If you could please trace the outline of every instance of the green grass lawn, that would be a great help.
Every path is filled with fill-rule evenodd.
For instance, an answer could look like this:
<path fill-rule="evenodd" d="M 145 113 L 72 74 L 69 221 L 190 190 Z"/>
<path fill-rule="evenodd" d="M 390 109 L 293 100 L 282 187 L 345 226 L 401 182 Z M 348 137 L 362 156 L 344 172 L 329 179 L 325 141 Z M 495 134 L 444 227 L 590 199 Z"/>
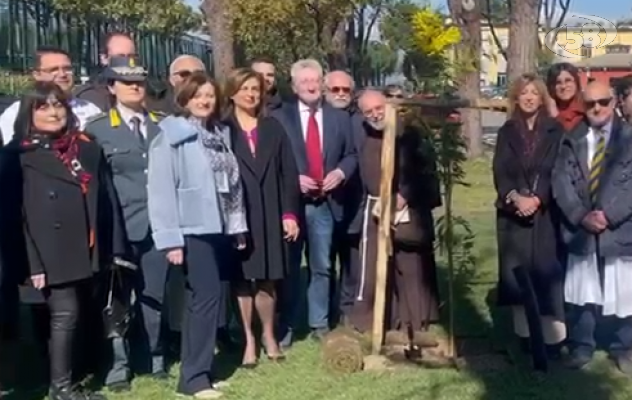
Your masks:
<path fill-rule="evenodd" d="M 309 340 L 303 340 L 287 353 L 288 359 L 285 364 L 273 364 L 264 361 L 257 370 L 231 372 L 230 362 L 219 360 L 222 369 L 228 373 L 231 386 L 225 390 L 227 399 L 260 400 L 341 400 L 345 399 L 356 400 L 466 400 L 609 400 L 632 399 L 632 384 L 629 379 L 619 374 L 602 355 L 590 367 L 589 371 L 567 371 L 558 367 L 546 376 L 530 372 L 528 361 L 516 356 L 511 358 L 515 363 L 501 370 L 475 368 L 462 370 L 416 369 L 378 373 L 365 372 L 347 376 L 331 375 L 322 368 L 318 346 Z M 482 159 L 471 163 L 467 166 L 469 187 L 459 187 L 455 197 L 455 212 L 467 220 L 476 233 L 474 252 L 475 260 L 474 266 L 458 276 L 456 313 L 457 335 L 491 343 L 494 350 L 503 350 L 510 341 L 511 334 L 501 312 L 499 318 L 493 318 L 497 323 L 493 324 L 487 297 L 494 286 L 496 274 L 496 251 L 492 202 L 494 193 L 491 181 L 489 160 Z M 161 384 L 142 378 L 134 380 L 133 393 L 125 395 L 109 395 L 112 400 L 156 400 L 174 398 L 175 381 Z M 15 399 L 28 400 L 35 397 L 16 394 Z M 171 372 L 178 374 L 175 366 Z"/>

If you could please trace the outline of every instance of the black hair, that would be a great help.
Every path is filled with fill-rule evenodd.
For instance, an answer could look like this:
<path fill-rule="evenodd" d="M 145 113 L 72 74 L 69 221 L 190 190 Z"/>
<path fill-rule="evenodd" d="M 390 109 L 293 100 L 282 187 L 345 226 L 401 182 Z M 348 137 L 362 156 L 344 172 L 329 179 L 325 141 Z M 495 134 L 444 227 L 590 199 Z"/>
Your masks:
<path fill-rule="evenodd" d="M 14 138 L 20 141 L 28 137 L 33 133 L 33 114 L 36 109 L 49 102 L 51 97 L 55 98 L 60 101 L 66 110 L 67 114 L 67 121 L 63 131 L 67 132 L 71 130 L 75 127 L 77 122 L 70 105 L 70 99 L 59 86 L 52 82 L 39 81 L 34 83 L 32 89 L 23 95 L 20 100 L 19 109 L 17 113 L 14 125 Z"/>
<path fill-rule="evenodd" d="M 568 72 L 572 77 L 575 82 L 577 89 L 576 98 L 579 98 L 581 95 L 581 81 L 579 75 L 579 69 L 572 64 L 566 62 L 553 64 L 550 68 L 547 73 L 546 80 L 546 85 L 550 96 L 557 101 L 558 100 L 555 95 L 555 89 L 559 75 L 563 72 Z"/>
<path fill-rule="evenodd" d="M 58 47 L 52 46 L 41 46 L 36 49 L 35 53 L 34 64 L 34 69 L 38 70 L 41 66 L 41 61 L 44 55 L 49 55 L 54 54 L 63 55 L 71 59 L 70 54 L 66 51 Z"/>
<path fill-rule="evenodd" d="M 625 100 L 632 92 L 632 74 L 619 78 L 613 81 L 613 87 L 615 91 L 617 97 L 621 100 Z"/>

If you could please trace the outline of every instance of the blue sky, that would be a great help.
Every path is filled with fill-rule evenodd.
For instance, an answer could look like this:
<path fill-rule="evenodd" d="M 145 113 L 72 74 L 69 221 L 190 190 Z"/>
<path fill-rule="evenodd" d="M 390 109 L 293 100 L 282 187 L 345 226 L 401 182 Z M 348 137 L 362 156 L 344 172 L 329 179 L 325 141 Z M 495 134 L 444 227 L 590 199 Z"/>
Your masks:
<path fill-rule="evenodd" d="M 571 0 L 569 13 L 574 12 L 589 15 L 595 15 L 607 19 L 611 19 L 632 18 L 632 3 L 626 0 Z M 431 4 L 447 8 L 447 1 L 443 0 L 431 0 Z M 554 2 L 559 0 L 550 0 Z"/>
<path fill-rule="evenodd" d="M 632 3 L 626 0 L 571 0 L 571 11 L 583 14 L 599 16 L 603 18 L 609 19 L 632 18 Z M 447 4 L 446 0 L 431 0 L 431 4 L 447 8 Z M 187 4 L 197 7 L 201 4 L 201 0 L 185 0 Z M 426 1 L 421 0 L 418 2 L 423 3 Z M 558 0 L 550 0 L 554 2 Z"/>

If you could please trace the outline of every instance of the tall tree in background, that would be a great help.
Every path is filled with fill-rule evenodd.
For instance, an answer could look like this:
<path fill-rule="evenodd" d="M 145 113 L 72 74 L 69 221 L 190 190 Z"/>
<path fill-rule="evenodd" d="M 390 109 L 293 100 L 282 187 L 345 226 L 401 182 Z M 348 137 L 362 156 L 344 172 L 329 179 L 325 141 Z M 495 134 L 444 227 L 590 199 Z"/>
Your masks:
<path fill-rule="evenodd" d="M 480 97 L 480 65 L 481 43 L 481 0 L 448 0 L 449 9 L 455 24 L 460 28 L 462 39 L 456 50 L 457 62 L 461 67 L 461 73 L 456 78 L 460 96 L 473 101 Z M 470 108 L 460 109 L 463 125 L 463 131 L 468 143 L 468 152 L 470 157 L 477 157 L 483 154 L 481 113 L 479 109 Z"/>
<path fill-rule="evenodd" d="M 203 0 L 202 9 L 206 18 L 206 26 L 211 37 L 213 54 L 214 74 L 217 79 L 224 79 L 235 66 L 234 39 L 229 9 L 230 0 Z"/>
<path fill-rule="evenodd" d="M 511 0 L 510 7 L 509 43 L 507 51 L 507 57 L 508 67 L 507 76 L 509 83 L 515 80 L 525 73 L 535 73 L 537 69 L 538 54 L 540 50 L 539 31 L 539 13 L 541 0 Z"/>

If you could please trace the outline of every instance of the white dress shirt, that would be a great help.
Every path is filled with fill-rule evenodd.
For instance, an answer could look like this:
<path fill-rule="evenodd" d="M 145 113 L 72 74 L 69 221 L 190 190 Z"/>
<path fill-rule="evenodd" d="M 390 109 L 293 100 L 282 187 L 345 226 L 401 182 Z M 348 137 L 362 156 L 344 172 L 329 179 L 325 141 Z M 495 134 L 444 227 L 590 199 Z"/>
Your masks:
<path fill-rule="evenodd" d="M 120 104 L 117 104 L 116 109 L 118 110 L 122 120 L 126 123 L 132 132 L 134 128 L 131 120 L 135 117 L 139 118 L 140 122 L 140 130 L 142 135 L 147 139 L 147 121 L 148 117 L 146 113 L 139 113 L 132 110 Z"/>
<path fill-rule="evenodd" d="M 303 136 L 306 143 L 307 140 L 307 132 L 311 108 L 299 100 L 299 111 Z M 319 136 L 321 149 L 321 153 L 323 150 L 323 114 L 322 107 L 318 105 L 315 115 L 316 120 L 318 127 Z"/>
<path fill-rule="evenodd" d="M 604 286 L 602 291 L 597 254 L 593 253 L 585 256 L 569 254 L 564 287 L 565 302 L 581 306 L 589 304 L 601 305 L 603 309 L 603 315 L 613 315 L 621 318 L 632 316 L 632 271 L 632 257 L 607 257 L 603 260 L 604 264 Z M 589 171 L 599 137 L 592 127 L 587 135 L 587 163 Z M 605 127 L 605 138 L 607 146 L 611 136 L 611 125 Z"/>
<path fill-rule="evenodd" d="M 74 114 L 78 120 L 80 129 L 83 129 L 90 118 L 94 116 L 102 113 L 102 110 L 92 103 L 82 99 L 76 98 L 71 100 L 70 104 Z M 3 112 L 0 116 L 0 129 L 2 133 L 2 138 L 5 145 L 13 138 L 14 132 L 14 125 L 20 106 L 20 101 L 16 101 Z"/>

